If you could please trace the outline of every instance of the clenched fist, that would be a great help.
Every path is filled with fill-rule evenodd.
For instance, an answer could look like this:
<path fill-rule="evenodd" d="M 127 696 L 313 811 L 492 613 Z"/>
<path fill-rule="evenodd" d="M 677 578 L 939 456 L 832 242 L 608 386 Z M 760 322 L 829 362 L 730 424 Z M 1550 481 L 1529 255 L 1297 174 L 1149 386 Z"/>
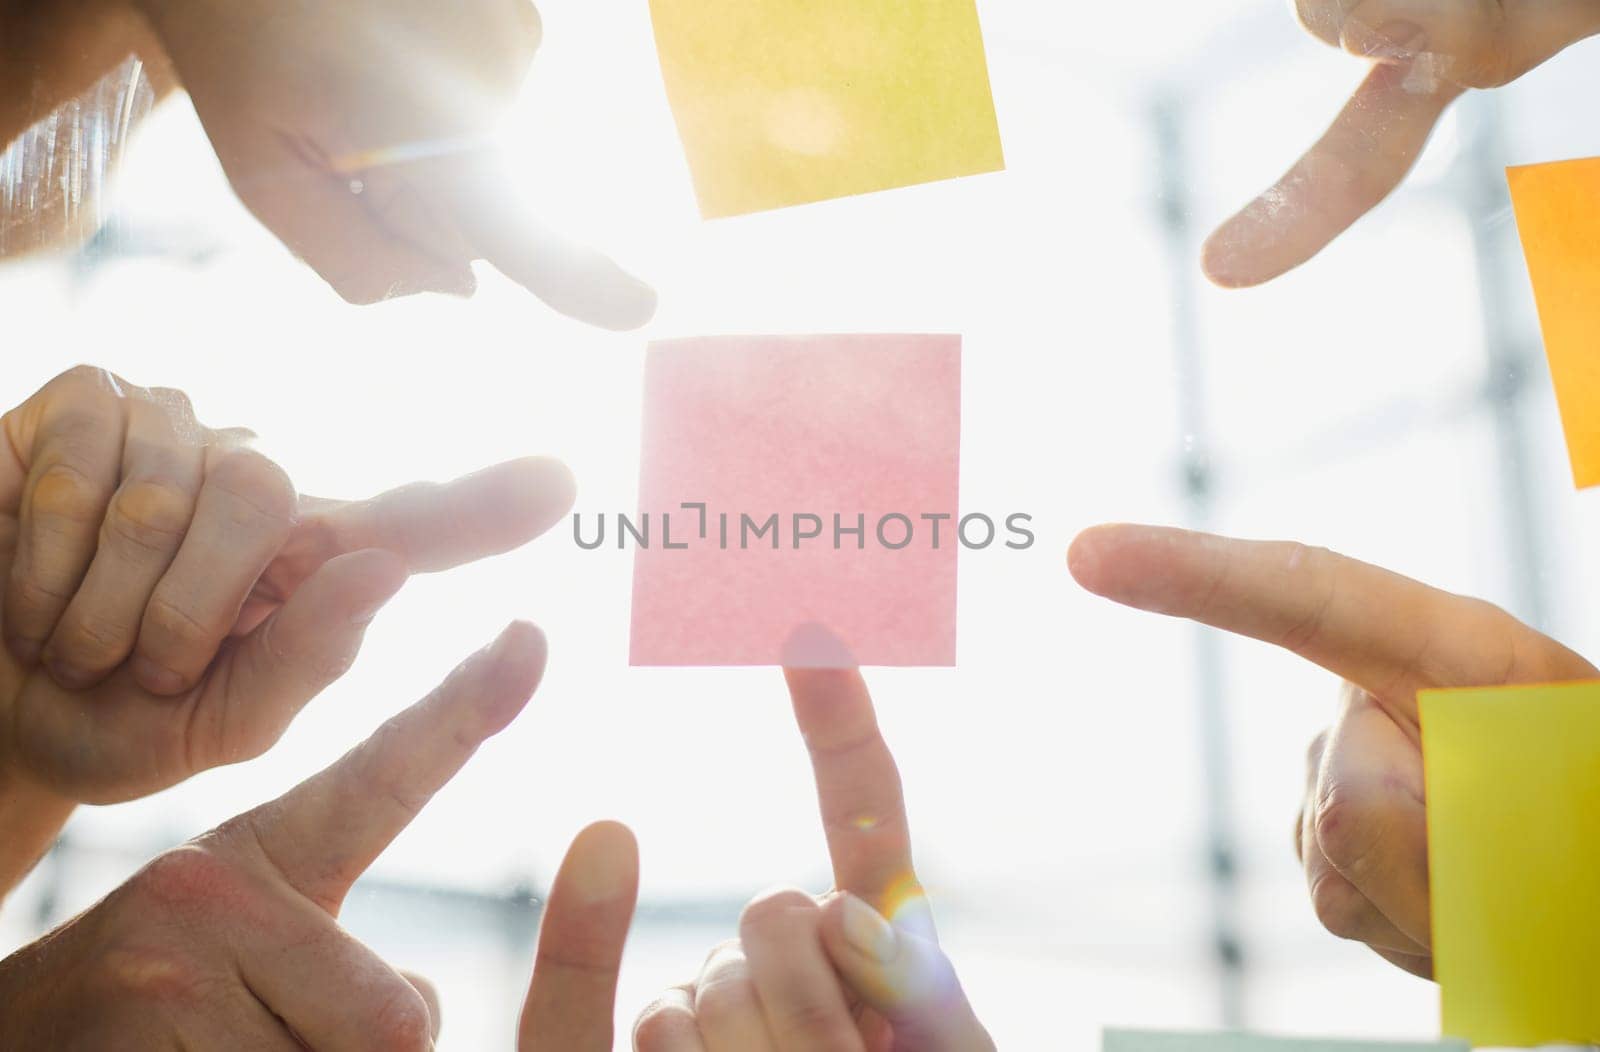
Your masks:
<path fill-rule="evenodd" d="M 141 388 L 96 368 L 66 372 L 0 420 L 0 635 L 0 896 L 31 863 L 76 803 L 111 803 L 148 795 L 208 768 L 253 758 L 274 744 L 297 712 L 351 665 L 368 624 L 411 574 L 440 570 L 518 547 L 556 523 L 574 500 L 574 484 L 564 465 L 542 458 L 506 463 L 446 485 L 415 485 L 357 503 L 300 497 L 281 468 L 244 446 L 244 433 L 200 425 L 186 398 L 173 390 Z"/>

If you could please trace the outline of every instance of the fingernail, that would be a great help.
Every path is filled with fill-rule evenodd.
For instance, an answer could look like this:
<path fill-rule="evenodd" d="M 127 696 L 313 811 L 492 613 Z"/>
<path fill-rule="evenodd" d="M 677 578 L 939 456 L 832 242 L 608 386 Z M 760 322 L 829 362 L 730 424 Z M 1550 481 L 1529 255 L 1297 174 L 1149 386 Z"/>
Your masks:
<path fill-rule="evenodd" d="M 854 895 L 845 892 L 843 899 L 843 932 L 850 945 L 860 953 L 880 963 L 886 963 L 892 960 L 897 952 L 897 935 L 891 924 L 869 905 Z"/>
<path fill-rule="evenodd" d="M 499 659 L 508 654 L 512 644 L 513 637 L 518 633 L 519 626 L 516 622 L 504 628 L 488 648 L 488 656 L 493 659 Z"/>
<path fill-rule="evenodd" d="M 162 695 L 171 695 L 181 692 L 185 687 L 183 679 L 176 673 L 142 656 L 135 658 L 133 669 L 136 680 L 153 692 Z"/>
<path fill-rule="evenodd" d="M 482 660 L 492 667 L 502 667 L 520 647 L 526 645 L 530 632 L 537 633 L 537 629 L 529 623 L 521 621 L 510 623 L 481 653 Z"/>
<path fill-rule="evenodd" d="M 1393 21 L 1374 30 L 1354 24 L 1346 29 L 1357 37 L 1357 50 L 1364 56 L 1376 59 L 1401 60 L 1410 60 L 1426 48 L 1426 36 L 1423 30 L 1413 23 L 1402 21 Z"/>

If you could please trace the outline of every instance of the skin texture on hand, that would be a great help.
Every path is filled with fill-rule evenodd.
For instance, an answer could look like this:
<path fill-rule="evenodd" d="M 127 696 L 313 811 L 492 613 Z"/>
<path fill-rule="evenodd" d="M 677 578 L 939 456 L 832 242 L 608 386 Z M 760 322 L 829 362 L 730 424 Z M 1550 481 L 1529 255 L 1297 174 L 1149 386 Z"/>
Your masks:
<path fill-rule="evenodd" d="M 642 326 L 655 313 L 655 292 L 600 254 L 566 241 L 535 218 L 520 200 L 520 180 L 487 145 L 524 79 L 542 37 L 541 21 L 529 0 L 475 0 L 441 5 L 433 0 L 346 0 L 338 4 L 275 0 L 134 0 L 149 18 L 242 201 L 271 231 L 351 303 L 367 303 L 426 290 L 469 295 L 476 286 L 470 263 L 484 258 L 561 313 L 603 328 L 625 330 Z"/>
<path fill-rule="evenodd" d="M 1306 262 L 1389 195 L 1407 176 L 1443 113 L 1465 90 L 1507 85 L 1576 42 L 1600 32 L 1600 2 L 1584 0 L 1296 0 L 1297 13 L 1307 30 L 1328 44 L 1373 61 L 1374 67 L 1325 134 L 1281 179 L 1213 233 L 1203 248 L 1202 267 L 1213 281 L 1227 288 L 1260 285 Z"/>
<path fill-rule="evenodd" d="M 1156 527 L 1120 525 L 1093 528 L 1078 536 L 1069 553 L 1070 572 L 1086 589 L 1131 607 L 1194 621 L 1285 648 L 1344 679 L 1337 723 L 1309 751 L 1307 791 L 1294 835 L 1316 914 L 1333 934 L 1365 943 L 1399 967 L 1428 978 L 1432 973 L 1424 787 L 1416 695 L 1420 689 L 1550 682 L 1594 678 L 1598 672 L 1587 660 L 1486 602 L 1448 593 L 1322 549 L 1292 543 L 1243 541 Z"/>
<path fill-rule="evenodd" d="M 538 629 L 519 623 L 457 669 L 431 696 L 396 717 L 337 763 L 284 795 L 157 859 L 94 908 L 0 964 L 0 1048 L 167 1050 L 314 1049 L 323 1052 L 421 1052 L 433 1048 L 442 1020 L 436 994 L 426 981 L 397 972 L 337 925 L 338 910 L 355 881 L 489 737 L 504 729 L 523 709 L 544 672 L 547 645 Z M 535 967 L 519 1027 L 518 1052 L 607 1052 L 611 1049 L 615 985 L 637 891 L 637 847 L 625 826 L 600 822 L 578 835 L 558 873 L 544 910 Z"/>
<path fill-rule="evenodd" d="M 75 802 L 116 802 L 156 792 L 207 768 L 255 757 L 274 743 L 298 711 L 351 665 L 369 622 L 412 573 L 437 571 L 516 548 L 558 522 L 574 500 L 575 486 L 564 465 L 541 458 L 510 462 L 442 486 L 418 484 L 357 503 L 300 498 L 279 468 L 240 444 L 240 432 L 205 429 L 178 392 L 139 388 L 97 369 L 64 373 L 0 423 L 0 575 L 6 586 L 0 623 L 7 645 L 0 653 L 0 784 L 19 779 Z"/>
<path fill-rule="evenodd" d="M 639 1017 L 633 1034 L 636 1052 L 992 1052 L 993 1042 L 977 1019 L 946 956 L 939 947 L 926 900 L 912 864 L 910 835 L 897 767 L 879 731 L 866 685 L 855 670 L 789 669 L 786 673 L 796 718 L 810 755 L 837 890 L 819 898 L 797 890 L 778 890 L 759 897 L 744 909 L 737 938 L 714 948 L 695 981 L 669 990 Z"/>

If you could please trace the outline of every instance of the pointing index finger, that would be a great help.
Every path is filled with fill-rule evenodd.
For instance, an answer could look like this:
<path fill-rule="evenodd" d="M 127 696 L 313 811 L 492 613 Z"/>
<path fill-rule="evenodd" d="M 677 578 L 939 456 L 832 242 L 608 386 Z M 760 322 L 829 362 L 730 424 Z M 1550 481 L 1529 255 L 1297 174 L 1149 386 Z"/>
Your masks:
<path fill-rule="evenodd" d="M 459 163 L 437 177 L 456 223 L 479 256 L 563 315 L 609 331 L 632 331 L 648 323 L 655 314 L 658 297 L 652 288 L 600 252 L 570 240 L 541 221 L 518 198 L 517 183 L 504 159 L 488 152 L 460 158 Z"/>
<path fill-rule="evenodd" d="M 895 761 L 881 734 L 865 682 L 857 669 L 784 669 L 795 716 L 810 756 L 837 890 L 854 893 L 892 919 L 903 919 L 906 908 L 920 909 L 922 892 L 914 870 L 910 837 L 901 782 Z"/>
<path fill-rule="evenodd" d="M 243 826 L 254 834 L 264 854 L 296 890 L 334 915 L 354 882 L 488 738 L 502 730 L 526 704 L 543 673 L 546 659 L 546 640 L 536 627 L 520 622 L 509 627 L 492 646 L 465 661 L 430 696 L 395 717 L 341 759 L 274 802 L 245 815 Z"/>
<path fill-rule="evenodd" d="M 1377 63 L 1323 137 L 1275 184 L 1214 232 L 1203 247 L 1202 266 L 1207 276 L 1219 286 L 1234 288 L 1261 285 L 1308 261 L 1385 198 L 1401 183 L 1416 161 L 1444 110 L 1464 89 L 1436 76 L 1434 57 L 1424 53 L 1408 64 Z"/>
<path fill-rule="evenodd" d="M 1565 678 L 1554 666 L 1588 667 L 1585 661 L 1487 603 L 1444 592 L 1359 561 L 1296 543 L 1243 541 L 1162 527 L 1111 525 L 1091 528 L 1075 539 L 1068 557 L 1072 574 L 1087 590 L 1131 607 L 1187 619 L 1281 646 L 1380 697 L 1415 723 L 1417 689 L 1505 682 L 1527 676 Z"/>
<path fill-rule="evenodd" d="M 411 573 L 437 572 L 514 549 L 551 529 L 573 505 L 577 485 L 565 464 L 551 458 L 533 457 L 502 463 L 444 484 L 418 483 L 396 489 L 364 501 L 346 502 L 304 497 L 296 529 L 257 587 L 257 595 L 281 603 L 324 562 L 348 552 L 380 549 L 402 557 Z"/>

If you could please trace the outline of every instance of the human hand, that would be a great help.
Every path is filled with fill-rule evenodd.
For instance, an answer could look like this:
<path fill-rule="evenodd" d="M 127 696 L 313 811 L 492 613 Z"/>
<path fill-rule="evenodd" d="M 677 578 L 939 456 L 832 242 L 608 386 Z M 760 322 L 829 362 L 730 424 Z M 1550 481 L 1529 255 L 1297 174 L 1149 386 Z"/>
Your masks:
<path fill-rule="evenodd" d="M 427 290 L 470 294 L 476 286 L 470 263 L 484 258 L 563 314 L 610 330 L 636 329 L 655 312 L 655 292 L 597 253 L 568 243 L 530 215 L 520 201 L 521 179 L 497 163 L 485 144 L 519 89 L 542 37 L 541 22 L 529 0 L 468 0 L 444 5 L 428 0 L 344 0 L 338 4 L 252 0 L 132 0 L 150 18 L 239 196 L 264 224 L 347 300 L 360 304 Z"/>
<path fill-rule="evenodd" d="M 0 773 L 23 777 L 74 801 L 106 803 L 147 795 L 211 767 L 252 758 L 272 745 L 301 707 L 350 667 L 368 623 L 411 573 L 435 571 L 517 547 L 555 524 L 570 506 L 575 492 L 568 470 L 551 460 L 514 461 L 443 486 L 418 485 L 355 504 L 299 498 L 279 467 L 239 445 L 240 434 L 203 428 L 180 393 L 138 388 L 100 370 L 76 369 L 57 378 L 0 422 L 7 444 L 0 444 L 0 567 L 8 580 L 1 623 L 8 646 L 0 655 Z"/>
<path fill-rule="evenodd" d="M 1333 728 L 1313 744 L 1296 842 L 1318 918 L 1333 934 L 1365 943 L 1397 966 L 1427 978 L 1432 969 L 1424 789 L 1417 690 L 1594 678 L 1598 671 L 1582 657 L 1484 601 L 1453 595 L 1325 550 L 1291 543 L 1241 541 L 1171 529 L 1118 525 L 1092 528 L 1078 537 L 1068 554 L 1071 573 L 1086 589 L 1129 606 L 1191 620 L 1283 647 L 1344 679 L 1339 716 Z"/>
<path fill-rule="evenodd" d="M 865 683 L 857 670 L 785 670 L 798 724 L 810 754 L 836 889 L 819 899 L 799 890 L 781 890 L 758 897 L 742 913 L 738 937 L 713 949 L 696 980 L 670 990 L 641 1014 L 633 1034 L 636 1052 L 795 1052 L 814 1049 L 838 1052 L 992 1052 L 994 1044 L 974 1014 L 952 966 L 940 948 L 925 897 L 913 867 L 910 836 L 898 770 L 878 727 Z"/>
<path fill-rule="evenodd" d="M 155 860 L 94 908 L 0 964 L 0 1047 L 61 1049 L 297 1049 L 406 1051 L 430 1049 L 436 1017 L 419 989 L 340 928 L 335 919 L 352 884 L 486 739 L 502 730 L 524 707 L 545 670 L 546 644 L 536 627 L 519 623 L 466 662 L 426 699 L 402 713 L 336 763 L 284 795 Z M 605 984 L 601 970 L 619 948 L 618 917 L 625 932 L 636 866 L 626 832 L 604 827 L 581 835 L 551 897 L 540 945 L 544 968 L 534 976 L 531 1048 L 592 1048 L 536 1042 L 563 1033 L 551 1016 L 552 997 L 574 995 L 582 1019 Z M 594 962 L 596 968 L 575 977 L 570 968 Z"/>
<path fill-rule="evenodd" d="M 1576 42 L 1600 32 L 1600 2 L 1580 0 L 1296 0 L 1302 24 L 1321 40 L 1376 63 L 1329 130 L 1277 183 L 1212 233 L 1203 250 L 1203 270 L 1219 286 L 1238 287 L 1260 285 L 1306 262 L 1393 191 L 1411 169 L 1444 111 L 1468 88 L 1491 88 L 1506 85 Z"/>

